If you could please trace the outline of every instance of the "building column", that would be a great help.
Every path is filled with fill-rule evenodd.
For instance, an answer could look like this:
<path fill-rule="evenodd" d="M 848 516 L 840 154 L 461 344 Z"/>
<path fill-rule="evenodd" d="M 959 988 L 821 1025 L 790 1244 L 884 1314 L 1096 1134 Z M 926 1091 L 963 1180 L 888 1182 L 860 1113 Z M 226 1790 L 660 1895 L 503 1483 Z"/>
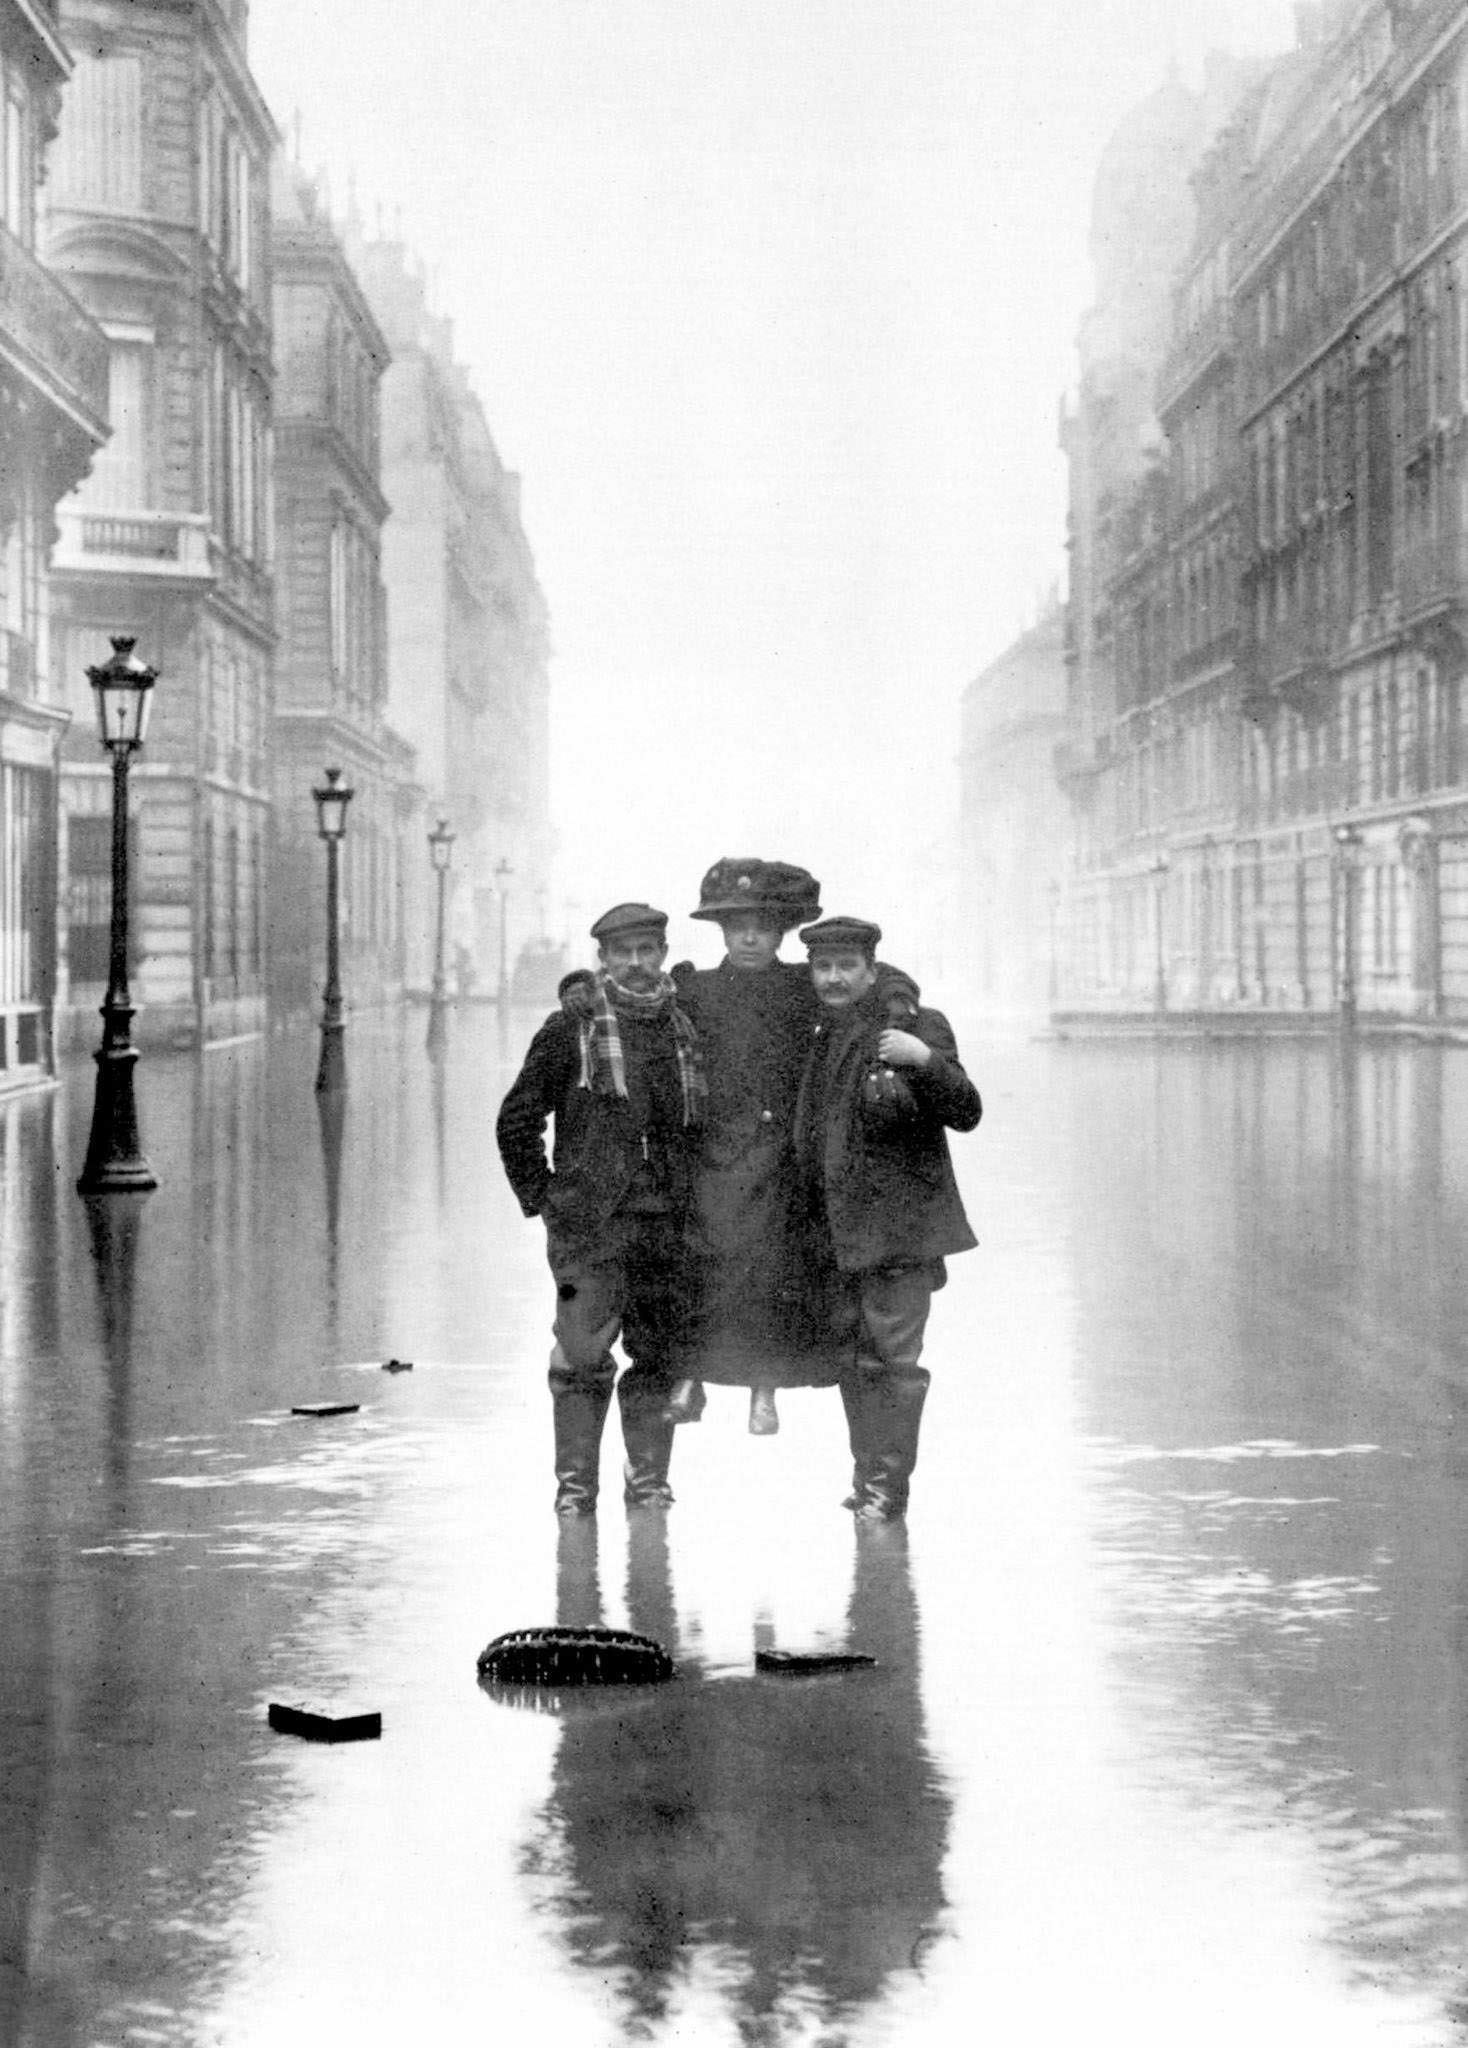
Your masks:
<path fill-rule="evenodd" d="M 1438 879 L 1438 842 L 1430 819 L 1416 815 L 1404 821 L 1398 837 L 1408 881 L 1411 928 L 1411 982 L 1413 1014 L 1433 1019 L 1441 1014 L 1441 928 Z"/>

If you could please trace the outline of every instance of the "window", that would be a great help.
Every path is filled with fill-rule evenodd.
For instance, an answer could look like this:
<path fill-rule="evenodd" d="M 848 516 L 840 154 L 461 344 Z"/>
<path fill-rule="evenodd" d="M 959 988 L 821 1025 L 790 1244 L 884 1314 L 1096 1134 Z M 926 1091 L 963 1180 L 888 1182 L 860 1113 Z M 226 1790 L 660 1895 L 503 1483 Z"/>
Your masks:
<path fill-rule="evenodd" d="M 138 212 L 143 204 L 143 114 L 141 57 L 129 53 L 90 57 L 83 54 L 65 91 L 64 112 L 53 171 L 58 199 Z"/>
<path fill-rule="evenodd" d="M 84 486 L 84 500 L 91 508 L 136 511 L 151 505 L 150 446 L 151 376 L 152 349 L 147 342 L 114 339 L 110 342 L 108 403 L 112 434 L 95 459 L 90 478 Z"/>

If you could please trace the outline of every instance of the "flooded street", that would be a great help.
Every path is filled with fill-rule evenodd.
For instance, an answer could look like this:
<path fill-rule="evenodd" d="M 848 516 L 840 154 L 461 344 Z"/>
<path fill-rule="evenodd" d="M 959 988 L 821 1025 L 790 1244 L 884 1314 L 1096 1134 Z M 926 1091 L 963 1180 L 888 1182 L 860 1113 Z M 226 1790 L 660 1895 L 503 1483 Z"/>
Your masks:
<path fill-rule="evenodd" d="M 498 1170 L 492 1117 L 533 1020 L 458 1011 L 442 1069 L 424 1057 L 421 1014 L 351 1021 L 341 1127 L 318 1116 L 311 1035 L 139 1065 L 143 1141 L 161 1182 L 153 1196 L 90 1213 L 73 1191 L 90 1109 L 89 1064 L 57 1094 L 0 1109 L 0 2042 L 22 2048 L 483 2042 L 822 2043 L 1446 2044 L 1468 2038 L 1468 1445 L 1468 1051 L 1424 1046 L 1031 1044 L 959 1032 L 987 1117 L 952 1149 L 982 1249 L 952 1262 L 926 1347 L 934 1383 L 908 1527 L 852 1528 L 841 1407 L 833 1392 L 782 1392 L 778 1438 L 748 1437 L 742 1396 L 721 1388 L 675 1446 L 671 1512 L 626 1516 L 608 1428 L 598 1523 L 556 1524 L 545 1369 L 551 1301 L 540 1227 L 523 1221 Z M 505 1629 L 558 1620 L 638 1627 L 668 1644 L 679 1671 L 667 1687 L 548 1703 L 492 1697 L 476 1683 L 476 1653 Z M 271 1732 L 267 1702 L 305 1698 L 382 1711 L 382 1741 L 326 1747 Z M 869 1651 L 876 1669 L 794 1680 L 754 1672 L 758 1647 Z M 292 1417 L 294 1402 L 358 1402 L 336 1419 Z"/>

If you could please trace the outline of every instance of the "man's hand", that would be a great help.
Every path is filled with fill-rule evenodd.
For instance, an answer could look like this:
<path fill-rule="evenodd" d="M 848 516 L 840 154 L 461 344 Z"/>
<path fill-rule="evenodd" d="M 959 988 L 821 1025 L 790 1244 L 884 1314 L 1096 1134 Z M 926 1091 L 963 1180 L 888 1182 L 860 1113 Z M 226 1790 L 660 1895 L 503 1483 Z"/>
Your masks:
<path fill-rule="evenodd" d="M 921 1069 L 928 1065 L 932 1056 L 930 1048 L 923 1040 L 912 1034 L 895 1028 L 887 1028 L 881 1034 L 878 1041 L 878 1050 L 883 1063 L 895 1068 L 907 1067 Z"/>

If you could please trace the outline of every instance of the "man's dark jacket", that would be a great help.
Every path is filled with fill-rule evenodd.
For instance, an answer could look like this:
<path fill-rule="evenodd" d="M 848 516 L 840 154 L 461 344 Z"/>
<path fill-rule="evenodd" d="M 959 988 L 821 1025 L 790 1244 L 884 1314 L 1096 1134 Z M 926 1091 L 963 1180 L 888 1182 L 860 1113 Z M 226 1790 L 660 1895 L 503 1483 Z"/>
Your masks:
<path fill-rule="evenodd" d="M 626 1197 L 644 1160 L 643 1136 L 627 1100 L 579 1086 L 580 1032 L 577 1021 L 561 1009 L 546 1019 L 533 1038 L 520 1072 L 503 1101 L 497 1120 L 497 1140 L 506 1175 L 525 1215 L 542 1215 L 549 1229 L 569 1239 L 593 1239 Z M 665 1127 L 661 1133 L 663 1184 L 673 1213 L 681 1224 L 690 1195 L 693 1132 Z M 626 1057 L 632 1060 L 640 1027 L 623 1030 Z M 554 1117 L 553 1158 L 547 1161 L 544 1137 L 546 1122 Z M 663 1019 L 659 1027 L 671 1036 L 671 1020 Z"/>
<path fill-rule="evenodd" d="M 904 1028 L 927 1044 L 933 1055 L 926 1067 L 898 1069 L 905 1106 L 875 1105 L 865 1100 L 865 1076 L 879 1065 L 878 1041 L 886 1023 L 884 1010 L 869 992 L 850 1012 L 835 1012 L 820 1025 L 795 1112 L 797 1151 L 813 1189 L 822 1197 L 838 1266 L 845 1272 L 858 1272 L 890 1264 L 928 1262 L 976 1246 L 952 1171 L 945 1130 L 972 1131 L 983 1113 L 979 1094 L 961 1065 L 951 1027 L 942 1013 L 922 1007 Z"/>

